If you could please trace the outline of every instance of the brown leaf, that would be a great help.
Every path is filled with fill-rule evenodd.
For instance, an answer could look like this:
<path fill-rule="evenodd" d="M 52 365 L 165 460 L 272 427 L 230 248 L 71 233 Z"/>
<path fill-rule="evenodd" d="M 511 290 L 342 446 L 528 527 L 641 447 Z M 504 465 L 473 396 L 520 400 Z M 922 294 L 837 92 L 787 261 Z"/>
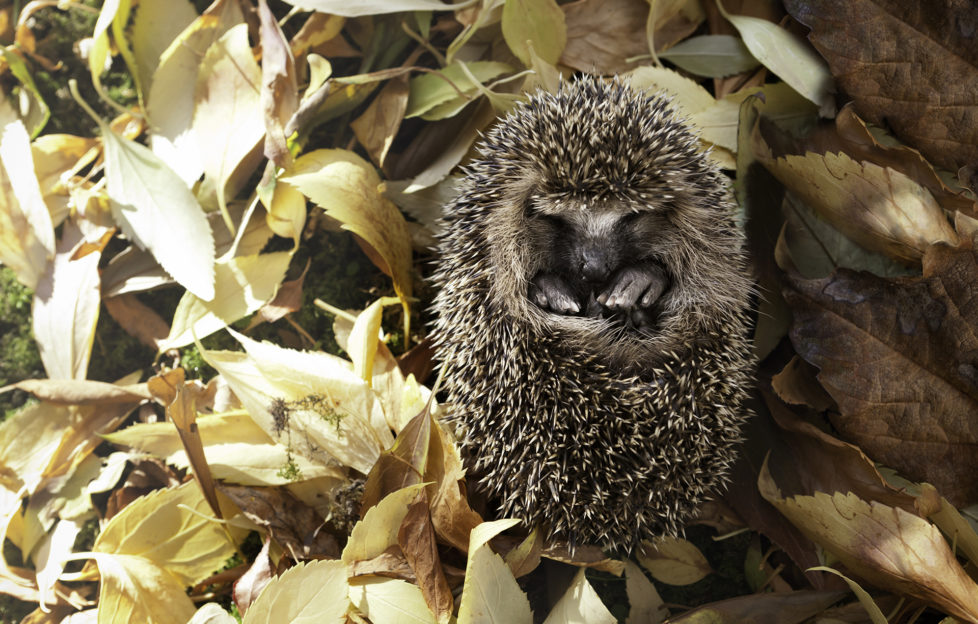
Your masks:
<path fill-rule="evenodd" d="M 283 282 L 277 291 L 274 299 L 261 307 L 255 317 L 249 325 L 249 330 L 263 322 L 273 322 L 301 309 L 303 294 L 304 280 L 311 263 L 308 261 L 301 275 L 295 279 Z"/>
<path fill-rule="evenodd" d="M 524 540 L 505 555 L 505 561 L 512 571 L 514 578 L 519 578 L 533 571 L 539 564 L 541 560 L 541 554 L 543 546 L 543 539 L 539 528 L 535 527 L 531 532 Z"/>
<path fill-rule="evenodd" d="M 817 370 L 798 356 L 793 356 L 783 370 L 771 379 L 772 387 L 778 397 L 786 403 L 794 405 L 805 405 L 824 412 L 835 404 L 816 379 Z"/>
<path fill-rule="evenodd" d="M 790 337 L 800 355 L 820 369 L 819 380 L 838 405 L 841 413 L 832 422 L 844 436 L 858 445 L 874 459 L 899 470 L 912 480 L 933 482 L 955 506 L 978 501 L 978 482 L 974 478 L 978 465 L 978 428 L 973 417 L 978 407 L 978 337 L 973 329 L 978 325 L 978 299 L 972 295 L 978 275 L 978 259 L 970 241 L 956 249 L 940 245 L 929 249 L 923 259 L 923 277 L 888 279 L 841 269 L 832 277 L 812 281 L 790 276 L 785 296 L 796 316 Z"/>
<path fill-rule="evenodd" d="M 471 531 L 482 522 L 482 517 L 469 506 L 464 487 L 464 471 L 457 446 L 454 439 L 438 421 L 433 420 L 431 443 L 424 480 L 434 482 L 428 489 L 431 500 L 431 517 L 437 536 L 451 545 L 467 553 Z"/>
<path fill-rule="evenodd" d="M 813 30 L 808 37 L 829 64 L 832 73 L 842 88 L 852 97 L 861 116 L 878 125 L 888 123 L 897 136 L 921 150 L 930 160 L 952 170 L 978 162 L 978 49 L 974 42 L 974 33 L 978 25 L 978 7 L 970 0 L 938 0 L 924 4 L 891 0 L 785 0 L 786 9 L 798 20 Z"/>
<path fill-rule="evenodd" d="M 236 503 L 246 517 L 259 526 L 267 529 L 271 537 L 279 543 L 288 555 L 297 561 L 318 558 L 339 558 L 340 548 L 335 537 L 323 529 L 323 521 L 315 510 L 299 501 L 287 491 L 281 488 L 266 488 L 220 485 L 219 489 Z"/>
<path fill-rule="evenodd" d="M 372 161 L 379 167 L 383 167 L 386 157 L 404 117 L 410 92 L 407 74 L 393 78 L 387 82 L 364 112 L 350 124 L 357 138 L 366 150 Z"/>
<path fill-rule="evenodd" d="M 560 63 L 576 69 L 605 75 L 625 72 L 639 65 L 640 61 L 628 62 L 630 58 L 649 54 L 645 28 L 650 5 L 644 0 L 579 0 L 562 6 L 567 24 L 567 44 L 560 58 Z"/>
<path fill-rule="evenodd" d="M 156 350 L 160 341 L 166 338 L 170 332 L 169 324 L 154 310 L 140 301 L 135 294 L 127 293 L 102 300 L 107 310 L 114 320 L 129 334 L 144 344 Z"/>
<path fill-rule="evenodd" d="M 203 392 L 203 388 L 197 385 L 178 383 L 173 401 L 166 408 L 166 415 L 176 427 L 195 479 L 201 489 L 206 500 L 218 519 L 223 519 L 214 480 L 206 458 L 197 422 L 197 399 Z"/>
<path fill-rule="evenodd" d="M 828 607 L 846 595 L 845 591 L 797 591 L 788 593 L 767 593 L 739 597 L 703 605 L 669 620 L 671 624 L 697 624 L 703 622 L 714 624 L 739 624 L 745 622 L 756 624 L 792 624 L 805 621 L 821 613 Z"/>
<path fill-rule="evenodd" d="M 393 446 L 382 453 L 367 476 L 360 508 L 360 518 L 364 517 L 367 511 L 387 495 L 408 486 L 421 483 L 428 457 L 431 434 L 431 417 L 426 409 L 404 427 L 397 437 Z"/>
<path fill-rule="evenodd" d="M 423 489 L 413 504 L 411 504 L 398 532 L 398 543 L 405 557 L 415 574 L 425 602 L 440 623 L 446 623 L 451 619 L 454 606 L 453 596 L 442 568 L 434 531 L 429 514 L 428 497 Z"/>

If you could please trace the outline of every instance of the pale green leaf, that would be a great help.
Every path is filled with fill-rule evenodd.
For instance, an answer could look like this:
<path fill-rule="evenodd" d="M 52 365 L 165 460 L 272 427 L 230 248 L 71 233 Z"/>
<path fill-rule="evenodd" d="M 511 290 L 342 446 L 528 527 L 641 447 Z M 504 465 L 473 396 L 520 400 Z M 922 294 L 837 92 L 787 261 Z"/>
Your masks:
<path fill-rule="evenodd" d="M 722 14 L 738 31 L 744 43 L 755 58 L 799 93 L 817 105 L 822 116 L 832 117 L 836 111 L 832 95 L 833 81 L 826 63 L 807 42 L 774 23 L 760 18 L 728 14 L 724 9 L 721 0 L 716 1 Z"/>
<path fill-rule="evenodd" d="M 469 77 L 460 63 L 453 63 L 435 73 L 425 73 L 413 78 L 410 84 L 410 93 L 405 118 L 421 116 L 429 120 L 450 116 L 443 113 L 428 115 L 432 111 L 446 106 L 460 108 L 477 96 L 477 86 Z M 506 63 L 487 61 L 476 61 L 465 65 L 481 84 L 507 72 L 511 72 L 513 68 Z"/>
<path fill-rule="evenodd" d="M 663 52 L 658 53 L 659 58 L 668 60 L 688 72 L 701 76 L 719 78 L 747 71 L 760 65 L 740 38 L 729 35 L 702 35 L 687 39 Z"/>
<path fill-rule="evenodd" d="M 342 623 L 346 621 L 346 613 L 350 606 L 346 564 L 337 560 L 318 560 L 299 564 L 268 583 L 244 615 L 243 624 L 278 624 L 287 622 L 299 624 L 311 623 Z"/>
<path fill-rule="evenodd" d="M 170 335 L 158 345 L 160 352 L 184 346 L 213 333 L 257 310 L 273 298 L 285 276 L 291 257 L 291 252 L 274 252 L 267 254 L 259 254 L 222 260 L 215 265 L 216 282 L 214 295 L 210 301 L 205 301 L 190 292 L 185 293 L 175 310 Z"/>
<path fill-rule="evenodd" d="M 615 624 L 617 620 L 604 605 L 598 595 L 585 577 L 586 568 L 582 567 L 578 571 L 571 584 L 549 614 L 544 624 Z"/>
<path fill-rule="evenodd" d="M 536 54 L 546 62 L 554 65 L 558 62 L 567 42 L 567 28 L 564 14 L 555 0 L 506 0 L 503 9 L 501 26 L 503 35 L 508 47 L 527 67 L 531 65 L 530 43 Z"/>
<path fill-rule="evenodd" d="M 149 251 L 169 274 L 190 292 L 205 300 L 214 299 L 214 240 L 209 224 L 197 200 L 184 183 L 163 161 L 145 146 L 117 135 L 104 125 L 102 131 L 105 153 L 105 173 L 113 217 L 122 230 L 136 245 Z"/>

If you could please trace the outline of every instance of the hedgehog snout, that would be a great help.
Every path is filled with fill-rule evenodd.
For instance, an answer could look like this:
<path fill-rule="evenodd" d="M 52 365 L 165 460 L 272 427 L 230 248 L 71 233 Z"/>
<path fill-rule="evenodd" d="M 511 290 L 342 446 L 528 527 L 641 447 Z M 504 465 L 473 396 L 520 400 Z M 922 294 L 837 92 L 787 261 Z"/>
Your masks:
<path fill-rule="evenodd" d="M 611 259 L 608 253 L 596 246 L 582 249 L 578 270 L 585 281 L 596 284 L 606 282 L 612 273 Z"/>

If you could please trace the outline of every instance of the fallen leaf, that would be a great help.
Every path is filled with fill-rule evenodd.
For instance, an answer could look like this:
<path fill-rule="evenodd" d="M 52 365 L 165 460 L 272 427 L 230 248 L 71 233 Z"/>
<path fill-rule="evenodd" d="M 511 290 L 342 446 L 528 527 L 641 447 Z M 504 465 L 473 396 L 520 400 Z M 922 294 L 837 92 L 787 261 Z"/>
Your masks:
<path fill-rule="evenodd" d="M 626 592 L 630 607 L 626 624 L 661 624 L 668 615 L 668 611 L 654 586 L 646 577 L 642 570 L 633 561 L 625 560 Z"/>
<path fill-rule="evenodd" d="M 201 606 L 187 624 L 237 624 L 238 621 L 218 604 L 213 602 L 209 602 Z"/>
<path fill-rule="evenodd" d="M 526 66 L 530 66 L 529 42 L 532 42 L 533 49 L 542 59 L 551 64 L 557 64 L 567 42 L 567 28 L 564 14 L 555 0 L 504 0 L 501 24 L 503 36 L 509 48 Z"/>
<path fill-rule="evenodd" d="M 297 561 L 322 558 L 338 558 L 339 548 L 336 537 L 323 529 L 324 522 L 322 517 L 312 508 L 298 500 L 284 489 L 267 487 L 252 487 L 221 485 L 219 489 L 238 505 L 243 515 L 260 527 L 266 530 L 271 538 L 275 540 L 290 557 Z"/>
<path fill-rule="evenodd" d="M 75 405 L 127 403 L 135 403 L 152 398 L 144 383 L 124 386 L 102 382 L 86 380 L 27 379 L 1 389 L 17 388 L 30 393 L 40 399 L 56 405 Z"/>
<path fill-rule="evenodd" d="M 347 567 L 343 562 L 334 560 L 321 560 L 301 563 L 270 581 L 242 618 L 242 624 L 279 624 L 283 622 L 295 622 L 310 621 L 339 624 L 346 621 L 346 613 L 350 606 Z"/>
<path fill-rule="evenodd" d="M 467 5 L 467 3 L 447 4 L 437 0 L 360 0 L 354 4 L 346 0 L 301 0 L 300 5 L 306 10 L 313 10 L 334 15 L 349 17 L 356 17 L 387 14 L 387 13 L 411 11 L 451 11 Z"/>
<path fill-rule="evenodd" d="M 804 590 L 785 593 L 768 593 L 749 595 L 706 604 L 669 619 L 670 624 L 740 624 L 744 622 L 755 624 L 800 624 L 821 613 L 846 595 L 845 591 L 833 591 L 829 592 Z"/>
<path fill-rule="evenodd" d="M 888 279 L 841 269 L 832 277 L 814 281 L 791 276 L 785 296 L 796 317 L 790 335 L 798 354 L 820 369 L 818 379 L 839 406 L 840 414 L 831 420 L 843 436 L 855 443 L 874 459 L 897 469 L 913 480 L 933 482 L 956 506 L 978 501 L 978 485 L 972 477 L 978 467 L 972 448 L 978 443 L 978 433 L 971 424 L 978 395 L 972 355 L 978 347 L 972 328 L 978 323 L 970 287 L 978 273 L 978 262 L 969 240 L 957 250 L 940 245 L 929 248 L 923 258 L 923 277 Z"/>
<path fill-rule="evenodd" d="M 136 61 L 136 67 L 132 69 L 139 75 L 138 83 L 141 87 L 143 100 L 148 97 L 155 73 L 167 49 L 198 16 L 193 4 L 187 0 L 141 0 L 136 7 L 132 23 L 132 39 L 133 55 Z"/>
<path fill-rule="evenodd" d="M 160 343 L 166 338 L 170 331 L 169 325 L 157 314 L 156 310 L 142 303 L 135 294 L 129 293 L 108 298 L 101 300 L 110 316 L 129 334 L 150 348 L 157 350 Z"/>
<path fill-rule="evenodd" d="M 560 63 L 578 70 L 607 75 L 622 73 L 633 68 L 642 61 L 635 58 L 649 55 L 648 42 L 646 36 L 646 23 L 650 9 L 649 4 L 643 0 L 580 0 L 560 6 L 566 16 L 567 42 L 559 59 Z"/>
<path fill-rule="evenodd" d="M 832 568 L 824 566 L 816 566 L 813 570 L 826 572 L 834 574 L 843 579 L 857 597 L 859 602 L 869 616 L 872 624 L 888 624 L 887 619 L 878 606 L 866 590 L 863 589 L 859 584 Z"/>
<path fill-rule="evenodd" d="M 422 488 L 414 502 L 410 505 L 398 531 L 397 542 L 415 575 L 426 603 L 438 622 L 444 624 L 451 620 L 454 607 L 453 597 L 442 567 L 434 530 L 429 513 L 429 505 L 426 493 Z"/>
<path fill-rule="evenodd" d="M 592 623 L 605 624 L 613 624 L 619 620 L 607 610 L 598 595 L 585 578 L 586 568 L 580 568 L 575 575 L 571 584 L 548 615 L 543 624 L 588 624 Z"/>
<path fill-rule="evenodd" d="M 898 508 L 875 502 L 864 501 L 855 494 L 815 492 L 812 496 L 796 496 L 784 499 L 769 471 L 764 467 L 757 483 L 761 493 L 809 537 L 834 555 L 855 574 L 882 588 L 919 599 L 957 617 L 973 621 L 978 619 L 978 586 L 961 567 L 937 528 L 922 518 Z"/>
<path fill-rule="evenodd" d="M 424 601 L 420 588 L 403 580 L 378 577 L 359 577 L 350 581 L 350 599 L 357 609 L 372 622 L 396 622 L 400 624 L 435 624 L 436 620 Z"/>
<path fill-rule="evenodd" d="M 637 554 L 638 561 L 656 580 L 671 585 L 690 585 L 704 578 L 713 571 L 708 562 L 696 546 L 686 540 L 679 538 L 662 538 L 652 542 L 646 542 Z"/>
<path fill-rule="evenodd" d="M 0 261 L 13 270 L 19 281 L 33 290 L 46 269 L 50 258 L 55 254 L 54 228 L 37 179 L 27 131 L 8 101 L 4 98 L 0 105 L 0 123 L 4 124 L 0 138 L 0 233 Z"/>
<path fill-rule="evenodd" d="M 290 46 L 275 17 L 268 7 L 266 0 L 260 0 L 258 8 L 260 23 L 260 35 L 262 52 L 261 75 L 261 101 L 264 112 L 265 128 L 265 141 L 264 154 L 279 167 L 287 167 L 291 162 L 292 156 L 288 148 L 284 127 L 298 108 L 298 89 L 295 62 Z"/>
<path fill-rule="evenodd" d="M 32 329 L 44 367 L 50 379 L 86 379 L 99 314 L 100 300 L 98 265 L 101 257 L 101 248 L 80 258 L 73 258 L 77 251 L 88 240 L 75 220 L 70 220 L 64 225 L 56 250 L 56 254 L 37 284 L 32 309 Z"/>
<path fill-rule="evenodd" d="M 194 585 L 222 566 L 227 558 L 234 554 L 236 548 L 229 539 L 242 540 L 248 531 L 223 525 L 213 520 L 197 483 L 189 482 L 178 487 L 156 491 L 133 501 L 107 523 L 93 545 L 94 554 L 107 554 L 113 556 L 135 557 L 150 562 L 164 570 L 182 585 Z M 226 498 L 222 503 L 225 517 L 232 517 L 234 507 Z"/>
<path fill-rule="evenodd" d="M 90 554 L 98 564 L 100 579 L 98 606 L 100 624 L 125 624 L 131 622 L 144 622 L 148 624 L 184 624 L 194 615 L 195 609 L 192 602 L 185 592 L 182 582 L 155 563 L 141 556 L 124 554 L 96 552 Z"/>
<path fill-rule="evenodd" d="M 756 67 L 759 63 L 751 54 L 740 38 L 729 35 L 701 35 L 687 39 L 665 51 L 658 54 L 659 58 L 668 60 L 687 72 L 702 76 L 717 78 L 724 77 L 748 71 Z"/>
<path fill-rule="evenodd" d="M 379 167 L 383 166 L 394 139 L 406 114 L 410 92 L 407 75 L 393 78 L 387 82 L 365 111 L 350 124 L 360 143 L 368 153 L 373 163 Z"/>
<path fill-rule="evenodd" d="M 528 600 L 502 558 L 491 550 L 487 542 L 503 531 L 519 523 L 515 518 L 482 523 L 471 531 L 463 590 L 459 603 L 457 622 L 461 624 L 472 624 L 476 622 L 496 621 L 517 624 L 532 622 L 533 618 Z"/>
<path fill-rule="evenodd" d="M 477 61 L 463 65 L 457 62 L 449 65 L 436 72 L 425 73 L 412 79 L 404 118 L 420 117 L 430 121 L 451 117 L 478 95 L 477 85 L 513 70 L 506 63 L 486 61 Z M 471 80 L 470 75 L 475 77 L 476 81 Z"/>
<path fill-rule="evenodd" d="M 371 559 L 381 554 L 391 546 L 398 544 L 398 532 L 408 512 L 408 507 L 423 487 L 423 484 L 416 484 L 398 490 L 388 495 L 377 504 L 366 511 L 361 521 L 355 525 L 342 554 L 342 560 L 348 564 L 358 561 Z"/>
<path fill-rule="evenodd" d="M 974 4 L 967 0 L 942 0 L 928 4 L 926 8 L 894 0 L 786 0 L 785 7 L 800 22 L 812 29 L 809 38 L 829 64 L 833 75 L 847 94 L 853 98 L 857 110 L 862 117 L 878 125 L 888 124 L 896 134 L 937 164 L 952 170 L 978 162 L 978 92 L 972 87 L 978 79 L 978 58 L 972 32 L 978 18 Z"/>

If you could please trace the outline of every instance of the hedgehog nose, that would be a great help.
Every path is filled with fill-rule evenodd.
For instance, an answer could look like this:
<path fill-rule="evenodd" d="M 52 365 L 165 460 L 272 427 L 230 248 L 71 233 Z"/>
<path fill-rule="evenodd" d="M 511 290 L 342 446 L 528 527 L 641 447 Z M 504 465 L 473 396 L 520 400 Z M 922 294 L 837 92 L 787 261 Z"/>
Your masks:
<path fill-rule="evenodd" d="M 585 280 L 591 282 L 602 282 L 606 281 L 610 273 L 607 256 L 600 249 L 590 249 L 583 251 L 580 272 Z"/>

